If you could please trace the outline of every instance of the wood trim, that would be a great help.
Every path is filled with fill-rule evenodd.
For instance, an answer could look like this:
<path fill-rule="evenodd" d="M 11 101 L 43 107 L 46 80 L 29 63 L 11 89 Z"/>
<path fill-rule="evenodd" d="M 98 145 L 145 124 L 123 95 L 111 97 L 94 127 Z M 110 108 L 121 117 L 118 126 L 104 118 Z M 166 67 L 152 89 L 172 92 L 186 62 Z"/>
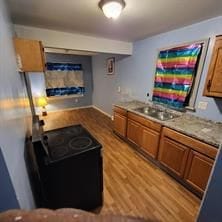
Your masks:
<path fill-rule="evenodd" d="M 180 133 L 174 130 L 164 127 L 162 133 L 163 131 L 163 136 L 165 136 L 174 140 L 191 148 L 192 149 L 197 151 L 213 159 L 215 159 L 218 149 L 212 146 L 202 142 L 196 139 L 190 137 L 186 135 Z"/>
<path fill-rule="evenodd" d="M 57 113 L 62 112 L 71 111 L 83 109 L 94 108 L 92 105 L 88 105 L 90 106 L 75 107 L 63 109 L 53 110 L 46 110 L 48 114 L 49 113 L 56 113 L 59 112 Z M 36 114 L 41 116 L 42 111 L 40 110 L 36 110 Z"/>
<path fill-rule="evenodd" d="M 113 111 L 118 113 L 124 116 L 127 116 L 127 110 L 124 109 L 116 106 L 114 106 Z"/>
<path fill-rule="evenodd" d="M 163 126 L 159 123 L 155 122 L 151 120 L 149 120 L 146 118 L 142 117 L 137 114 L 131 113 L 133 112 L 128 112 L 128 118 L 137 122 L 145 126 L 158 132 L 160 132 L 162 127 Z"/>
<path fill-rule="evenodd" d="M 198 65 L 197 70 L 196 77 L 194 78 L 194 82 L 192 88 L 191 95 L 189 101 L 189 103 L 187 107 L 184 107 L 188 110 L 191 110 L 191 107 L 193 110 L 191 111 L 195 111 L 195 106 L 198 92 L 203 70 L 205 62 L 210 39 L 208 38 L 206 39 L 196 43 L 201 43 L 203 45 L 201 54 L 200 56 Z"/>
<path fill-rule="evenodd" d="M 46 59 L 43 45 L 41 41 L 39 41 L 41 53 L 41 57 L 43 69 L 43 72 L 47 71 L 46 70 Z"/>

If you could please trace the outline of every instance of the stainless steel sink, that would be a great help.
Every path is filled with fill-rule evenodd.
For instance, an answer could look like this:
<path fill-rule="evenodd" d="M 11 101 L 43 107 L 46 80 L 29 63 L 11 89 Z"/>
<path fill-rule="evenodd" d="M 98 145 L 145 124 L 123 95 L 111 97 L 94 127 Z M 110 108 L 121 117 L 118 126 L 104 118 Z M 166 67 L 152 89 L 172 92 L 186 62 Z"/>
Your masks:
<path fill-rule="evenodd" d="M 166 110 L 162 110 L 157 108 L 151 107 L 141 107 L 134 110 L 136 111 L 146 115 L 150 116 L 159 120 L 163 121 L 171 119 L 178 117 L 178 115 L 171 113 Z"/>

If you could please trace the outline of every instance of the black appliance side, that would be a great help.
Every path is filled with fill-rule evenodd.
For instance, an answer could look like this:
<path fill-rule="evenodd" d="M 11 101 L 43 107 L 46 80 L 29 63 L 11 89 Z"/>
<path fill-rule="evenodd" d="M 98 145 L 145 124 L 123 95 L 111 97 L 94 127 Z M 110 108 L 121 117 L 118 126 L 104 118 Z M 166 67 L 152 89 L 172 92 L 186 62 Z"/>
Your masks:
<path fill-rule="evenodd" d="M 24 155 L 28 174 L 33 196 L 35 201 L 35 204 L 37 208 L 41 208 L 46 206 L 46 202 L 44 192 L 44 188 L 42 184 L 40 171 L 39 170 L 39 166 L 43 164 L 44 164 L 43 157 L 47 156 L 47 154 L 43 148 L 41 141 L 41 137 L 43 130 L 42 126 L 44 125 L 44 122 L 40 121 L 38 116 L 33 116 L 32 121 L 32 137 L 28 138 L 27 137 Z M 36 148 L 35 150 L 34 148 L 34 144 Z M 35 142 L 32 141 L 35 140 Z"/>
<path fill-rule="evenodd" d="M 71 156 L 62 160 L 50 163 L 41 170 L 43 172 L 43 177 L 45 192 L 47 196 L 47 207 L 52 209 L 63 208 L 75 208 L 85 210 L 92 210 L 103 205 L 103 165 L 101 152 L 101 148 L 97 148 L 77 155 Z"/>
<path fill-rule="evenodd" d="M 35 202 L 36 207 L 38 208 L 42 208 L 46 206 L 46 204 L 43 186 L 42 187 L 41 177 L 39 171 L 39 169 L 35 154 L 33 145 L 31 139 L 27 139 L 26 143 L 25 152 L 25 157 L 26 165 L 29 177 L 29 179 L 31 186 L 32 192 Z"/>

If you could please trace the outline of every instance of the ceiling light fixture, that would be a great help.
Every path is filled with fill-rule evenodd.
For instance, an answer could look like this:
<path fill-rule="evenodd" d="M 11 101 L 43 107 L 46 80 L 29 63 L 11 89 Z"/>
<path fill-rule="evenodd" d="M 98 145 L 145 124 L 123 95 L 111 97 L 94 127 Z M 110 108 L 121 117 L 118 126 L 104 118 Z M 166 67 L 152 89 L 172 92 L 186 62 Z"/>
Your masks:
<path fill-rule="evenodd" d="M 99 2 L 99 6 L 102 10 L 106 17 L 113 19 L 117 19 L 120 15 L 126 4 L 124 0 L 102 0 Z"/>

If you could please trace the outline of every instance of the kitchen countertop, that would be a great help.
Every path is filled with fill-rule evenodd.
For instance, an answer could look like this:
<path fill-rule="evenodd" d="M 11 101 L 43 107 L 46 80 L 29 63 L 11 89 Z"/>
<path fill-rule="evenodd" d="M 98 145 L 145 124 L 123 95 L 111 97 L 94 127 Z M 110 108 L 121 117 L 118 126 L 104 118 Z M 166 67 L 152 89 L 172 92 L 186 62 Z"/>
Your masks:
<path fill-rule="evenodd" d="M 155 105 L 151 102 L 147 103 L 147 104 L 142 102 L 136 101 L 131 101 L 129 102 L 121 102 L 114 104 L 114 105 L 135 113 L 146 118 L 154 121 L 160 123 L 162 125 L 192 137 L 211 145 L 216 146 L 214 147 L 219 148 L 219 146 L 222 142 L 222 123 L 216 122 L 209 120 L 197 117 L 193 115 L 176 111 L 155 104 Z M 162 121 L 157 119 L 133 110 L 140 107 L 144 107 L 145 106 L 156 106 L 164 108 L 162 109 L 166 109 L 170 112 L 177 114 L 180 117 L 177 117 L 173 119 Z"/>

